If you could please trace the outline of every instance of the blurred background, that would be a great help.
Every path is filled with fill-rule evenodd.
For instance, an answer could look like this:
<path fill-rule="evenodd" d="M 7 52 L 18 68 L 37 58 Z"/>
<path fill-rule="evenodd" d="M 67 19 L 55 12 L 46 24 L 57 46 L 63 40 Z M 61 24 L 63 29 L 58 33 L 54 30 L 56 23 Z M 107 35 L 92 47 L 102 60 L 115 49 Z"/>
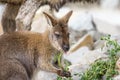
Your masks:
<path fill-rule="evenodd" d="M 112 34 L 119 34 L 120 28 L 120 0 L 97 0 L 101 2 L 97 3 L 97 2 L 93 4 L 87 3 L 85 3 L 85 4 L 81 2 L 82 3 L 75 2 L 77 3 L 68 3 L 62 7 L 59 11 L 60 12 L 55 12 L 56 17 L 61 17 L 67 13 L 68 11 L 72 10 L 74 11 L 72 17 L 70 18 L 69 25 L 72 29 L 77 30 L 81 30 L 88 29 L 88 30 L 92 28 L 93 28 L 93 26 L 91 22 L 93 20 L 96 25 L 97 28 L 100 32 Z M 45 6 L 41 8 L 40 9 L 36 14 L 36 18 L 34 19 L 33 26 L 34 24 L 36 28 L 39 25 L 37 25 L 38 23 L 42 25 L 44 23 L 40 23 L 40 21 L 45 20 L 41 18 L 42 13 L 40 12 L 45 11 L 49 11 L 47 5 L 45 8 Z"/>

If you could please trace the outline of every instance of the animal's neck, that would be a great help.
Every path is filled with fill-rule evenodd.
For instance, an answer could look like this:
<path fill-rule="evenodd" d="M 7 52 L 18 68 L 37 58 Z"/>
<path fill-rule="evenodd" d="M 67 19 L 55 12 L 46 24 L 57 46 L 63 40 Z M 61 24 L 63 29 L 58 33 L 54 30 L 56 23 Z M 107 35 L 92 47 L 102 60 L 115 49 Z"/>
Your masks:
<path fill-rule="evenodd" d="M 49 30 L 46 30 L 43 34 L 43 44 L 45 47 L 45 49 L 52 48 L 50 49 L 55 49 L 53 45 L 52 46 L 53 42 L 52 44 L 51 34 L 52 35 Z"/>
<path fill-rule="evenodd" d="M 46 30 L 44 34 L 44 40 L 46 40 L 46 43 L 45 44 L 49 46 L 55 50 L 56 52 L 56 50 L 60 50 L 59 48 L 59 44 L 58 44 L 56 40 L 55 42 L 54 35 L 52 33 L 52 31 Z"/>

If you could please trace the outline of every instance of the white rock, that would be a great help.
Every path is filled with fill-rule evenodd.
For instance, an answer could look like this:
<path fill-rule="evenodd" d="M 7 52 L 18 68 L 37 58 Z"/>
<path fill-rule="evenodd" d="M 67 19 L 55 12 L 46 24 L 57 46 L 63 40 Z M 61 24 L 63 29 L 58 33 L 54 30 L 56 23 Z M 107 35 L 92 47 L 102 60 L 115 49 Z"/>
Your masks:
<path fill-rule="evenodd" d="M 46 16 L 42 13 L 45 12 L 49 14 L 50 13 L 49 10 L 50 12 L 49 8 L 50 9 L 48 5 L 44 5 L 46 6 L 43 6 L 37 11 L 32 23 L 31 27 L 32 27 L 31 31 L 33 31 L 41 33 L 45 32 L 46 28 L 48 28 L 49 24 L 48 26 L 47 19 L 44 17 Z"/>
<path fill-rule="evenodd" d="M 78 73 L 81 74 L 87 70 L 89 66 L 89 65 L 78 64 L 74 64 L 74 65 L 69 66 L 69 69 L 72 75 L 72 79 L 75 80 L 79 80 L 80 78 L 80 76 L 78 75 L 73 75 Z"/>
<path fill-rule="evenodd" d="M 115 77 L 114 76 L 113 80 L 120 80 L 120 75 L 119 75 Z"/>
<path fill-rule="evenodd" d="M 56 80 L 57 76 L 56 74 L 48 72 L 42 71 L 38 71 L 40 72 L 37 72 L 35 76 L 34 76 L 32 80 Z"/>
<path fill-rule="evenodd" d="M 0 20 L 1 20 L 3 12 L 5 9 L 6 5 L 1 3 L 0 4 Z"/>
<path fill-rule="evenodd" d="M 74 52 L 69 54 L 65 54 L 64 57 L 66 59 L 72 63 L 73 64 L 90 64 L 94 62 L 96 60 L 103 57 L 107 57 L 108 56 L 103 53 L 105 52 L 100 50 L 100 49 L 92 51 L 91 51 L 86 47 L 82 47 L 84 48 L 81 48 Z"/>
<path fill-rule="evenodd" d="M 101 7 L 103 8 L 110 9 L 114 9 L 118 8 L 119 4 L 119 0 L 101 0 Z"/>

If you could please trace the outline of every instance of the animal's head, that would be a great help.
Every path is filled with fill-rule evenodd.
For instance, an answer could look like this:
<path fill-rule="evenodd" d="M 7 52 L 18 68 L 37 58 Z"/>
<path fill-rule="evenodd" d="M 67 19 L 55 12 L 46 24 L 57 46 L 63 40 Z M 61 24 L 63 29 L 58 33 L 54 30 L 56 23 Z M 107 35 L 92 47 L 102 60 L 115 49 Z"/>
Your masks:
<path fill-rule="evenodd" d="M 50 38 L 52 42 L 52 43 L 55 48 L 63 51 L 66 52 L 68 51 L 70 47 L 69 42 L 69 38 L 68 23 L 69 19 L 72 14 L 73 11 L 71 11 L 66 14 L 66 15 L 59 19 L 57 19 L 44 12 L 44 13 L 47 18 L 48 25 L 49 23 L 50 25 L 49 29 L 50 31 L 50 35 L 51 37 Z"/>

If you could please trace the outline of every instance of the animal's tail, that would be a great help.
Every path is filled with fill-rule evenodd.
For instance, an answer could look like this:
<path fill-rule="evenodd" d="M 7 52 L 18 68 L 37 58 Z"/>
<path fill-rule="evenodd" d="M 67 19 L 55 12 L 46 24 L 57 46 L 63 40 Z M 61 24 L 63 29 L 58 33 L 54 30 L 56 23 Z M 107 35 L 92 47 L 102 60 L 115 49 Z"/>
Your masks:
<path fill-rule="evenodd" d="M 6 32 L 4 33 L 8 32 L 12 32 L 16 30 L 16 23 L 15 19 L 17 15 L 20 5 L 8 4 L 7 5 L 4 12 L 3 11 L 2 19 L 1 23 L 3 28 L 3 32 Z"/>

